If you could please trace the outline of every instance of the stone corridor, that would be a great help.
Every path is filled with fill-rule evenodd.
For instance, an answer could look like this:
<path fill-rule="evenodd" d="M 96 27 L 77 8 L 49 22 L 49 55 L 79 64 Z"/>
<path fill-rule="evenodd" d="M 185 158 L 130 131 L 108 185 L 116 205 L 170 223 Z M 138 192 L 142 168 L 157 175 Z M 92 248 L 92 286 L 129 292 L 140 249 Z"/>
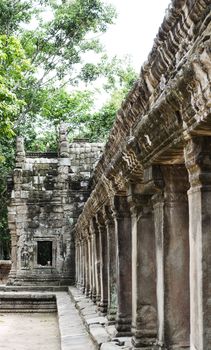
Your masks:
<path fill-rule="evenodd" d="M 50 157 L 48 153 L 39 157 L 25 153 L 22 140 L 18 139 L 16 165 L 13 178 L 13 188 L 9 209 L 9 222 L 12 240 L 12 267 L 9 277 L 8 286 L 40 286 L 47 287 L 55 285 L 76 284 L 78 291 L 70 289 L 70 293 L 82 315 L 84 309 L 98 318 L 91 327 L 86 317 L 84 321 L 91 335 L 97 326 L 101 335 L 111 334 L 96 345 L 103 350 L 121 349 L 158 350 L 211 350 L 211 152 L 211 0 L 173 0 L 156 37 L 153 48 L 141 70 L 139 77 L 118 111 L 112 130 L 102 153 L 102 145 L 84 144 L 75 148 L 74 144 L 68 144 L 65 130 L 61 128 L 58 154 Z M 48 255 L 40 258 L 43 244 L 48 248 Z M 64 350 L 77 350 L 76 345 L 70 345 Z M 75 310 L 64 307 L 64 311 L 69 315 Z M 101 316 L 106 327 L 101 326 Z"/>
<path fill-rule="evenodd" d="M 211 84 L 211 21 L 210 0 L 174 0 L 159 31 L 148 59 L 142 68 L 139 78 L 123 103 L 118 113 L 103 154 L 94 170 L 92 191 L 76 223 L 76 281 L 78 288 L 96 303 L 101 314 L 106 315 L 109 324 L 115 324 L 118 336 L 132 336 L 132 349 L 172 349 L 211 350 L 211 237 L 210 233 L 211 227 Z"/>

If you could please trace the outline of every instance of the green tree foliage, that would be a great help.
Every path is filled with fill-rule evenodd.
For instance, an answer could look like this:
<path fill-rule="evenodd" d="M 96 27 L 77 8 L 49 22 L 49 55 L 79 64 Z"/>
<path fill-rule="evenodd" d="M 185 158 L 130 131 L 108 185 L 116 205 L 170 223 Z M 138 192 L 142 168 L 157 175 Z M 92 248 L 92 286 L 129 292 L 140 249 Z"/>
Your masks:
<path fill-rule="evenodd" d="M 32 6 L 32 1 L 25 0 L 1 0 L 0 3 L 0 34 L 8 35 L 8 36 L 16 34 L 17 32 L 20 28 L 20 24 L 23 23 L 28 23 L 31 19 L 33 15 L 37 12 L 36 8 Z"/>
<path fill-rule="evenodd" d="M 24 100 L 19 98 L 18 97 L 16 92 L 18 88 L 20 89 L 23 84 L 24 80 L 24 74 L 30 70 L 30 65 L 29 60 L 27 60 L 23 49 L 18 39 L 13 36 L 0 35 L 0 137 L 13 135 L 12 124 L 15 119 L 23 106 L 24 106 Z"/>
<path fill-rule="evenodd" d="M 57 127 L 59 126 L 61 122 L 68 122 L 71 128 L 76 128 L 81 125 L 79 124 L 84 121 L 84 116 L 90 116 L 90 110 L 93 105 L 93 97 L 91 91 L 77 91 L 77 90 L 70 94 L 63 89 L 59 89 L 55 91 L 53 90 L 49 93 L 48 98 L 43 104 L 41 112 L 43 117 L 49 120 Z"/>
<path fill-rule="evenodd" d="M 93 140 L 105 140 L 111 127 L 121 101 L 135 79 L 135 74 L 129 62 L 114 58 L 109 60 L 100 43 L 99 37 L 115 19 L 115 11 L 111 6 L 107 5 L 101 0 L 0 0 L 0 7 L 0 202 L 0 242 L 7 248 L 8 240 L 8 234 L 6 214 L 7 193 L 6 188 L 7 177 L 12 167 L 14 156 L 14 134 L 24 135 L 27 149 L 41 151 L 56 150 L 57 144 L 57 130 L 60 122 L 65 121 L 69 126 L 71 137 L 78 136 L 85 136 Z M 103 77 L 104 84 L 101 94 L 107 94 L 107 100 L 101 108 L 96 107 L 95 101 L 99 96 L 99 89 L 94 88 L 94 82 Z M 93 53 L 97 55 L 98 59 L 92 60 Z"/>
<path fill-rule="evenodd" d="M 133 85 L 135 80 L 137 79 L 137 75 L 135 71 L 131 66 L 130 61 L 127 56 L 124 60 L 117 59 L 115 56 L 107 66 L 105 72 L 107 79 L 104 85 L 104 91 L 109 92 L 109 96 L 107 100 L 100 109 L 90 114 L 90 116 L 85 123 L 85 127 L 83 131 L 84 135 L 93 141 L 104 141 L 106 140 L 111 129 L 116 116 L 116 114 L 121 105 L 122 100 L 124 99 L 126 95 Z"/>
<path fill-rule="evenodd" d="M 2 258 L 7 259 L 9 258 L 10 243 L 10 239 L 7 220 L 7 204 L 10 193 L 9 192 L 9 186 L 7 185 L 8 181 L 9 174 L 11 173 L 11 169 L 13 165 L 14 157 L 14 143 L 12 139 L 5 138 L 1 137 L 0 148 L 0 154 L 4 154 L 0 161 L 0 254 L 3 250 L 3 254 Z M 1 255 L 0 258 L 1 260 Z"/>

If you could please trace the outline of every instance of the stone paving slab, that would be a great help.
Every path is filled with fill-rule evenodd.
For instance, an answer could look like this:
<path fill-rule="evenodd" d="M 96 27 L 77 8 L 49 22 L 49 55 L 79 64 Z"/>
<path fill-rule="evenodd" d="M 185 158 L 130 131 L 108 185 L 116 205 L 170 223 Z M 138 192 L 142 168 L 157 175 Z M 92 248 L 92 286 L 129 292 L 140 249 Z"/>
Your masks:
<path fill-rule="evenodd" d="M 78 290 L 76 287 L 69 287 L 68 292 L 59 291 L 55 292 L 43 291 L 14 291 L 16 292 L 9 291 L 0 293 L 0 297 L 2 295 L 13 296 L 17 298 L 17 295 L 21 295 L 27 297 L 37 297 L 43 295 L 44 298 L 49 295 L 57 297 L 56 298 L 59 328 L 61 341 L 61 350 L 94 350 L 98 349 L 103 350 L 131 350 L 131 338 L 115 338 L 116 330 L 113 325 L 108 326 L 106 317 L 99 315 L 95 304 Z"/>
<path fill-rule="evenodd" d="M 98 314 L 96 305 L 89 299 L 79 290 L 75 287 L 68 287 L 68 292 L 75 306 L 78 310 L 89 333 L 94 341 L 97 345 L 97 349 L 104 350 L 131 350 L 132 348 L 131 341 L 130 337 L 115 338 L 116 330 L 114 326 L 108 326 L 107 322 L 107 318 Z"/>
<path fill-rule="evenodd" d="M 59 292 L 39 291 L 10 291 L 0 291 L 0 303 L 4 299 L 10 299 L 14 298 L 14 300 L 19 299 L 30 299 L 34 300 L 39 299 L 54 298 L 56 302 L 59 328 L 61 345 L 61 350 L 96 350 L 96 347 L 90 337 L 75 306 L 67 292 Z"/>
<path fill-rule="evenodd" d="M 34 313 L 0 313 L 0 349 L 3 350 L 61 350 L 60 341 L 59 328 L 56 313 L 52 314 Z"/>
<path fill-rule="evenodd" d="M 81 319 L 75 307 L 74 303 L 71 302 L 70 297 L 67 293 L 63 292 L 57 292 L 56 295 L 58 315 L 59 325 L 61 340 L 61 350 L 95 350 L 96 348 L 89 336 Z"/>

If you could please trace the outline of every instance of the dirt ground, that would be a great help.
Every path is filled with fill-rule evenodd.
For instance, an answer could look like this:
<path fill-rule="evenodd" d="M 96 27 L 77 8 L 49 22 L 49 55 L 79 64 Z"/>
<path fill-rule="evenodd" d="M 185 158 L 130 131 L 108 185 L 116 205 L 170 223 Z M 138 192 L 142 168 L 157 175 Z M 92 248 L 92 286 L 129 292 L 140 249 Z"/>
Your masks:
<path fill-rule="evenodd" d="M 9 313 L 7 314 L 0 314 L 0 350 L 60 350 L 60 339 L 57 319 L 55 314 L 44 314 L 40 313 L 22 314 L 15 314 Z"/>

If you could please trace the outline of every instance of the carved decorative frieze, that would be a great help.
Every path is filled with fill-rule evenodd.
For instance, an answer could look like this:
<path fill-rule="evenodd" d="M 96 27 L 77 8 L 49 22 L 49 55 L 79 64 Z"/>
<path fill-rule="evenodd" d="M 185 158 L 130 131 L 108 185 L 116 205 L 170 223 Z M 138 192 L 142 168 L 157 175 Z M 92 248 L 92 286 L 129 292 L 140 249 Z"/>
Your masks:
<path fill-rule="evenodd" d="M 211 167 L 211 137 L 195 137 L 190 139 L 187 143 L 185 149 L 185 163 L 189 173 L 189 180 L 192 188 L 197 187 L 205 183 L 206 187 L 211 185 L 211 177 L 210 173 Z"/>

